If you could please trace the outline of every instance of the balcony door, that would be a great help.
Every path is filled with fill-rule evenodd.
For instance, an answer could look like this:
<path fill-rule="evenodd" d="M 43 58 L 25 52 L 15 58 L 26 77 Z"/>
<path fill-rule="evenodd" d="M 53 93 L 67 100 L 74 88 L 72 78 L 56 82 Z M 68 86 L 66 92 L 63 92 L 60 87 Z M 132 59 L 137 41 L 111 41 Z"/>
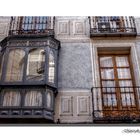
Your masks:
<path fill-rule="evenodd" d="M 114 117 L 119 116 L 125 116 L 137 115 L 137 109 L 138 105 L 137 104 L 137 97 L 136 92 L 134 87 L 134 83 L 132 69 L 130 63 L 129 55 L 99 55 L 99 62 L 100 72 L 101 86 L 102 98 L 103 112 L 104 116 L 110 115 Z"/>

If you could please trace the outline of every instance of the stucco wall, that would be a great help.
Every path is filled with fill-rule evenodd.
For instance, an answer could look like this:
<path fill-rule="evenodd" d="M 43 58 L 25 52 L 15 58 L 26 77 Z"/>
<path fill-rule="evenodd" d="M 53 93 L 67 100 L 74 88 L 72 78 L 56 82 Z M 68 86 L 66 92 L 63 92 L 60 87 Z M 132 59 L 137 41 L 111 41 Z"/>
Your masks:
<path fill-rule="evenodd" d="M 78 88 L 82 89 L 84 88 L 88 89 L 91 88 L 92 84 L 92 79 L 91 75 L 92 71 L 91 66 L 90 51 L 90 47 L 89 43 L 61 43 L 61 47 L 59 55 L 59 65 L 58 82 L 58 87 L 61 88 Z"/>

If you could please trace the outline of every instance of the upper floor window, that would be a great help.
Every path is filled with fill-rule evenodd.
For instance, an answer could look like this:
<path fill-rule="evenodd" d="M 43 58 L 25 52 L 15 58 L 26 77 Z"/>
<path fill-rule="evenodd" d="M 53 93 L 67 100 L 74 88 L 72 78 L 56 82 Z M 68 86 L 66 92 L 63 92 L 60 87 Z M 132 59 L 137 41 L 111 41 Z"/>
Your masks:
<path fill-rule="evenodd" d="M 25 84 L 31 84 L 35 83 L 42 84 L 47 82 L 47 83 L 51 85 L 56 86 L 57 79 L 57 50 L 50 47 L 45 47 L 41 46 L 43 47 L 34 47 L 29 48 L 21 47 L 6 48 L 6 52 L 1 55 L 0 76 L 0 82 L 4 84 L 12 84 L 12 85 L 16 83 L 16 84 L 20 83 Z M 2 65 L 3 63 L 4 61 L 4 65 Z"/>
<path fill-rule="evenodd" d="M 136 29 L 135 24 L 134 17 L 130 16 L 96 16 L 98 17 L 94 16 L 96 17 L 92 17 L 88 18 L 90 19 L 90 35 L 93 36 L 104 36 L 109 35 L 118 36 L 122 35 L 127 36 L 135 36 L 136 34 Z"/>
<path fill-rule="evenodd" d="M 25 76 L 24 74 L 26 73 L 26 80 L 31 81 L 40 81 L 44 80 L 45 73 L 44 75 L 45 69 L 45 56 L 46 52 L 44 48 L 33 48 L 28 51 L 23 50 L 25 49 L 20 49 L 19 48 L 15 49 L 9 49 L 8 53 L 8 57 L 7 61 L 6 70 L 5 81 L 8 82 L 17 82 L 21 81 L 22 82 Z M 28 58 L 25 58 L 25 54 L 26 56 Z M 27 54 L 29 55 L 26 55 Z M 24 69 L 25 68 L 27 69 Z"/>
<path fill-rule="evenodd" d="M 54 17 L 42 16 L 25 16 L 23 17 L 11 17 L 10 27 L 9 31 L 9 35 L 27 34 L 41 34 L 39 33 L 44 34 L 44 33 L 47 34 L 52 35 L 55 33 L 53 32 L 54 26 Z"/>
<path fill-rule="evenodd" d="M 47 27 L 47 17 L 22 17 L 21 20 L 21 24 L 20 22 L 21 26 L 20 24 L 21 30 L 35 30 L 33 29 L 40 30 L 48 28 Z"/>

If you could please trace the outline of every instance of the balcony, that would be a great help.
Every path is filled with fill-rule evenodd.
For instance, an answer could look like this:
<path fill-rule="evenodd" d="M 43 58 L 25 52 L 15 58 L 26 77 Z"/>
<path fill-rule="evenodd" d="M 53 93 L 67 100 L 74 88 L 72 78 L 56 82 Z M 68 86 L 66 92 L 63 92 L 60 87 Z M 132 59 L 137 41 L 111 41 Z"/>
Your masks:
<path fill-rule="evenodd" d="M 93 122 L 96 123 L 133 123 L 140 122 L 140 108 L 139 110 L 140 104 L 139 106 L 140 100 L 140 87 L 130 87 L 126 86 L 128 87 L 93 87 L 92 90 L 93 108 Z"/>
<path fill-rule="evenodd" d="M 129 17 L 127 16 L 123 17 L 117 16 L 105 17 L 106 16 L 102 17 L 89 17 L 90 29 L 90 37 L 104 37 L 108 36 L 112 37 L 114 36 L 118 37 L 123 36 L 136 36 L 136 29 L 135 24 L 134 17 L 130 16 Z"/>
<path fill-rule="evenodd" d="M 35 35 L 41 35 L 54 36 L 54 19 L 55 21 L 54 17 L 43 17 L 39 16 L 41 17 L 11 17 L 10 27 L 9 29 L 9 33 L 10 37 L 12 35 L 30 35 L 28 36 Z"/>

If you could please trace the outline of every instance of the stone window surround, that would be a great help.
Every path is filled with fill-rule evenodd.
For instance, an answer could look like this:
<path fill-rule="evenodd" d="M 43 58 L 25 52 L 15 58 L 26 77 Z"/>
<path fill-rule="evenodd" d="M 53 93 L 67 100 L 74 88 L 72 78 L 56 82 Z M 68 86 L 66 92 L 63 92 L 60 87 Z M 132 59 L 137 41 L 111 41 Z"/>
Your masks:
<path fill-rule="evenodd" d="M 91 51 L 92 67 L 92 71 L 93 83 L 93 87 L 100 87 L 100 79 L 99 70 L 98 53 L 99 49 L 103 49 L 106 50 L 106 48 L 114 49 L 118 48 L 118 51 L 121 47 L 122 50 L 130 49 L 130 58 L 132 62 L 132 65 L 134 73 L 134 77 L 136 84 L 136 86 L 139 86 L 140 84 L 140 63 L 138 61 L 138 52 L 136 51 L 136 47 L 135 43 L 115 43 L 117 42 L 113 43 L 108 42 L 104 43 L 106 42 L 98 43 L 92 43 L 91 41 Z M 102 103 L 101 98 L 98 102 L 99 104 L 98 109 L 101 109 L 102 111 Z M 102 114 L 103 116 L 102 112 L 98 114 L 101 118 Z M 95 104 L 94 107 L 95 111 L 97 108 L 97 107 Z M 96 102 L 98 101 L 93 101 Z"/>

